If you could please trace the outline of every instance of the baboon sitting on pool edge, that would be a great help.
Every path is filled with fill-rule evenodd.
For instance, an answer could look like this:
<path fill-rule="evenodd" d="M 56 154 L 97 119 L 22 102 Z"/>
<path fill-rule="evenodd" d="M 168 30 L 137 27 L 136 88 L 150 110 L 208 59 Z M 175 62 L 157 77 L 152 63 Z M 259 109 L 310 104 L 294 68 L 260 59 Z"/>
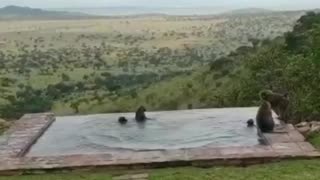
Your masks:
<path fill-rule="evenodd" d="M 272 115 L 271 103 L 267 101 L 263 101 L 258 110 L 256 117 L 256 122 L 258 130 L 259 131 L 266 133 L 271 132 L 273 132 L 275 125 Z"/>
<path fill-rule="evenodd" d="M 274 93 L 273 91 L 269 90 L 265 90 L 260 92 L 260 98 L 265 101 L 268 101 L 271 105 L 272 110 L 278 115 L 280 120 L 282 120 L 287 123 L 288 118 L 288 114 L 289 98 L 287 92 L 286 94 Z"/>
<path fill-rule="evenodd" d="M 137 122 L 143 122 L 147 120 L 147 118 L 145 114 L 146 109 L 145 108 L 144 106 L 140 106 L 136 112 L 135 118 Z"/>

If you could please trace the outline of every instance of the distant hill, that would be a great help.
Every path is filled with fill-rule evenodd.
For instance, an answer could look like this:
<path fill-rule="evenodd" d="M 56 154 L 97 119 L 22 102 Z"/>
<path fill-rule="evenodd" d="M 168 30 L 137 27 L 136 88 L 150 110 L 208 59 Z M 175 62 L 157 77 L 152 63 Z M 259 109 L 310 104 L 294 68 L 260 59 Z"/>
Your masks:
<path fill-rule="evenodd" d="M 178 15 L 182 16 L 189 15 L 199 15 L 218 14 L 226 11 L 227 9 L 222 8 L 208 7 L 154 7 L 132 6 L 108 6 L 108 7 L 86 8 L 69 8 L 51 9 L 54 10 L 60 11 L 77 12 L 83 12 L 87 14 L 90 14 L 100 16 L 129 16 L 155 14 L 160 14 L 170 16 L 174 16 Z"/>
<path fill-rule="evenodd" d="M 86 17 L 91 16 L 83 13 L 82 13 L 58 11 L 50 11 L 34 8 L 27 7 L 13 6 L 5 6 L 7 7 L 0 8 L 0 19 L 64 19 L 73 18 Z"/>
<path fill-rule="evenodd" d="M 246 15 L 255 14 L 270 13 L 274 12 L 274 11 L 266 9 L 260 8 L 246 8 L 242 9 L 238 9 L 226 12 L 227 13 L 223 13 L 223 14 L 228 15 Z"/>

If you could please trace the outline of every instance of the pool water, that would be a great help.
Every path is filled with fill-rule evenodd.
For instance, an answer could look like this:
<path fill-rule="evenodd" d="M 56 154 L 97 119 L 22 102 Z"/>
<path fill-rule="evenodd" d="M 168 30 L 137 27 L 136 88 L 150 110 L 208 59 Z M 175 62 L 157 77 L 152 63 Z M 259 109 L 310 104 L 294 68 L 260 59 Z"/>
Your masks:
<path fill-rule="evenodd" d="M 209 145 L 214 147 L 239 146 L 249 146 L 258 144 L 256 128 L 246 128 L 246 121 L 251 118 L 254 119 L 257 111 L 256 107 L 252 108 L 234 108 L 212 109 L 154 112 L 146 113 L 150 119 L 143 124 L 138 124 L 134 119 L 134 113 L 126 113 L 104 114 L 80 116 L 57 117 L 57 120 L 53 124 L 37 142 L 31 149 L 28 156 L 68 155 L 77 154 L 83 154 L 102 153 L 110 151 L 129 150 L 141 151 L 145 150 L 176 149 L 201 147 Z M 123 116 L 128 117 L 129 121 L 126 125 L 120 125 L 117 118 Z"/>

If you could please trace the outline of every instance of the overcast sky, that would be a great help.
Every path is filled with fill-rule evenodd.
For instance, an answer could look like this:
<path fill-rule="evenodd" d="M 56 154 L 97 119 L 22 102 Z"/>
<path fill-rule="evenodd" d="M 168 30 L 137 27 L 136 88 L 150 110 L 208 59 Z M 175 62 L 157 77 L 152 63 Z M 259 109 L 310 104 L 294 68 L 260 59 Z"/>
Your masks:
<path fill-rule="evenodd" d="M 97 7 L 120 6 L 147 6 L 156 7 L 160 6 L 173 7 L 192 7 L 199 6 L 197 7 L 205 6 L 231 8 L 259 7 L 260 8 L 285 9 L 307 9 L 320 8 L 320 0 L 0 0 L 0 6 L 13 5 L 26 6 L 42 8 L 49 8 L 88 7 Z"/>

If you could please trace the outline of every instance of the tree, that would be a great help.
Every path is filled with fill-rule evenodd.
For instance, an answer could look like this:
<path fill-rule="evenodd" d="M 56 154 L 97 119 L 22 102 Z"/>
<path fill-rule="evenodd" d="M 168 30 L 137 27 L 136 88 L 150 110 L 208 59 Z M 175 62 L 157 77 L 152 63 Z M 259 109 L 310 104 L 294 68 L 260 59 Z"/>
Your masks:
<path fill-rule="evenodd" d="M 46 96 L 44 92 L 37 90 L 35 90 L 31 87 L 26 87 L 26 88 L 16 93 L 16 96 L 7 96 L 6 100 L 7 99 L 10 103 L 2 106 L 1 108 L 0 106 L 0 112 L 3 117 L 8 118 L 19 118 L 23 115 L 27 113 L 38 113 L 43 112 L 50 111 L 53 104 L 52 100 L 48 97 Z"/>
<path fill-rule="evenodd" d="M 80 101 L 74 101 L 76 102 L 72 102 L 70 105 L 70 106 L 74 111 L 77 115 L 79 112 L 79 107 L 81 103 Z"/>
<path fill-rule="evenodd" d="M 63 73 L 61 75 L 62 81 L 70 81 L 70 78 L 67 74 Z"/>

